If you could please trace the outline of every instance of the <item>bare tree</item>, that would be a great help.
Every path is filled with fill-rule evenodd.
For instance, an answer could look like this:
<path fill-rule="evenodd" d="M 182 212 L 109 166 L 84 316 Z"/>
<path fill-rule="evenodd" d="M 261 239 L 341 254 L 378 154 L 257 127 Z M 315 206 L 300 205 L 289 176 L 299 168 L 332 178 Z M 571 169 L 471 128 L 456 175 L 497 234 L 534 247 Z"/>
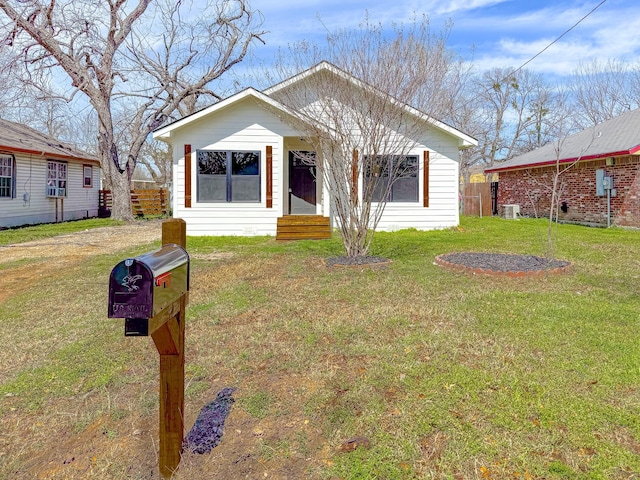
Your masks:
<path fill-rule="evenodd" d="M 407 25 L 397 25 L 390 34 L 367 20 L 357 30 L 343 31 L 328 35 L 326 45 L 322 47 L 304 42 L 292 46 L 275 66 L 280 79 L 286 79 L 325 59 L 332 64 L 315 75 L 308 75 L 298 82 L 267 92 L 295 112 L 301 112 L 300 122 L 293 122 L 306 134 L 305 138 L 318 153 L 317 169 L 330 191 L 333 209 L 338 221 L 347 256 L 355 257 L 367 254 L 393 186 L 418 175 L 419 159 L 410 154 L 419 141 L 424 139 L 426 116 L 406 105 L 414 105 L 429 113 L 446 111 L 444 104 L 448 99 L 447 81 L 455 59 L 446 48 L 447 30 L 437 35 L 431 33 L 427 17 Z"/>
<path fill-rule="evenodd" d="M 159 186 L 164 188 L 168 187 L 171 182 L 172 166 L 172 155 L 171 146 L 163 142 L 155 140 L 151 140 L 142 147 L 139 158 L 139 162 L 144 166 L 155 183 Z"/>
<path fill-rule="evenodd" d="M 556 158 L 552 175 L 552 181 L 550 187 L 550 199 L 548 221 L 547 226 L 546 257 L 549 261 L 555 259 L 555 244 L 553 235 L 554 217 L 556 225 L 558 221 L 560 205 L 563 200 L 565 185 L 562 178 L 564 174 L 578 164 L 581 159 L 584 152 L 589 148 L 590 144 L 584 147 L 579 156 L 574 160 L 569 163 L 561 163 L 562 147 L 565 138 L 560 138 L 554 145 L 554 149 L 556 153 Z"/>
<path fill-rule="evenodd" d="M 549 198 L 547 230 L 545 252 L 547 260 L 553 260 L 555 256 L 554 225 L 558 223 L 560 206 L 563 201 L 570 200 L 565 195 L 566 185 L 564 181 L 565 174 L 576 166 L 581 160 L 586 151 L 588 151 L 597 137 L 594 129 L 589 137 L 584 137 L 589 140 L 579 146 L 579 150 L 575 156 L 576 150 L 575 142 L 571 141 L 572 145 L 569 145 L 571 134 L 574 128 L 573 116 L 565 104 L 567 97 L 563 95 L 558 104 L 558 112 L 555 118 L 555 132 L 557 139 L 548 145 L 555 156 L 551 174 L 551 181 L 546 183 L 538 179 L 528 171 L 529 179 L 534 183 L 546 191 Z M 537 214 L 537 208 L 531 194 L 527 193 Z M 568 156 L 572 157 L 571 161 L 563 161 Z M 568 151 L 573 152 L 568 155 Z"/>
<path fill-rule="evenodd" d="M 13 59 L 10 57 L 6 48 L 2 48 L 0 43 L 0 81 L 2 85 L 0 89 L 0 108 L 3 112 L 3 118 L 6 118 L 4 112 L 11 107 L 14 100 L 13 90 L 11 87 L 12 84 L 10 80 L 13 76 L 13 71 L 14 66 Z"/>
<path fill-rule="evenodd" d="M 188 1 L 159 0 L 151 5 L 151 0 L 64 0 L 53 2 L 34 0 L 0 0 L 0 43 L 11 47 L 26 69 L 25 81 L 51 95 L 57 95 L 69 101 L 80 91 L 96 112 L 98 145 L 97 150 L 107 185 L 113 192 L 113 217 L 120 219 L 132 219 L 129 190 L 138 155 L 150 132 L 175 115 L 192 111 L 200 97 L 219 97 L 208 86 L 243 59 L 254 41 L 260 41 L 264 32 L 258 30 L 259 19 L 245 0 L 219 0 L 195 7 Z M 124 147 L 118 141 L 119 132 L 126 126 L 132 133 L 129 143 Z M 62 77 L 71 84 L 65 88 L 55 88 Z M 118 125 L 115 121 L 118 111 L 125 124 Z"/>
<path fill-rule="evenodd" d="M 604 63 L 595 60 L 591 62 L 578 65 L 569 84 L 569 88 L 573 95 L 575 104 L 576 119 L 579 127 L 583 129 L 596 125 L 640 106 L 640 69 L 637 64 L 632 65 L 616 60 L 610 60 Z"/>
<path fill-rule="evenodd" d="M 474 89 L 477 100 L 477 114 L 480 118 L 479 131 L 470 131 L 480 139 L 477 156 L 484 166 L 491 166 L 497 161 L 507 159 L 543 145 L 552 139 L 548 127 L 553 123 L 548 116 L 554 110 L 555 98 L 552 89 L 544 83 L 542 77 L 527 70 L 517 70 L 496 68 L 486 72 L 476 80 Z"/>

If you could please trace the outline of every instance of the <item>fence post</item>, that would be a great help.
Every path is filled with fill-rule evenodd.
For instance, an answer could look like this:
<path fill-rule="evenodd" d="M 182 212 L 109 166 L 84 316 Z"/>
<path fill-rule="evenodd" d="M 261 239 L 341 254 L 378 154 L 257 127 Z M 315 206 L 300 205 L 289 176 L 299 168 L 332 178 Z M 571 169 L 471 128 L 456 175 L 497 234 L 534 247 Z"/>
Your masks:
<path fill-rule="evenodd" d="M 167 214 L 166 202 L 165 197 L 165 191 L 162 187 L 159 191 L 160 203 L 160 209 L 162 214 Z"/>

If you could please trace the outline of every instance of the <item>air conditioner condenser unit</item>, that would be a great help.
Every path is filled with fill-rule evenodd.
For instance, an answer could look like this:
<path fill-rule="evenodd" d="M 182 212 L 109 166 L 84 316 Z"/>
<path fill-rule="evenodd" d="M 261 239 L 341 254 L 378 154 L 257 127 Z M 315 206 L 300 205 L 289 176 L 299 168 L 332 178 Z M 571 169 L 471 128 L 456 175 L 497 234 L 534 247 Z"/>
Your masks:
<path fill-rule="evenodd" d="M 520 212 L 520 206 L 516 204 L 510 204 L 506 205 L 503 205 L 503 210 L 504 208 L 503 214 L 505 219 L 517 219 Z"/>

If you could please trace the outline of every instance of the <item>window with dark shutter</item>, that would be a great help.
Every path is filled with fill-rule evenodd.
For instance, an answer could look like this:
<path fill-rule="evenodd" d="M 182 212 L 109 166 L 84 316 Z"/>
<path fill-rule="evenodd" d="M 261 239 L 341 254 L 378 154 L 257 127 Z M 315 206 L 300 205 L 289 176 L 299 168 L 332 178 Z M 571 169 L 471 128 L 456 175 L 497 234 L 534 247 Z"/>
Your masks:
<path fill-rule="evenodd" d="M 225 151 L 197 150 L 197 194 L 198 202 L 208 203 L 237 202 L 260 202 L 260 152 L 254 151 Z"/>
<path fill-rule="evenodd" d="M 365 173 L 365 181 L 373 182 L 373 192 L 372 201 L 375 202 L 385 201 L 390 202 L 403 202 L 407 203 L 418 202 L 418 173 L 419 165 L 417 156 L 411 155 L 406 156 L 400 155 L 382 155 L 376 157 L 375 161 L 372 161 Z"/>

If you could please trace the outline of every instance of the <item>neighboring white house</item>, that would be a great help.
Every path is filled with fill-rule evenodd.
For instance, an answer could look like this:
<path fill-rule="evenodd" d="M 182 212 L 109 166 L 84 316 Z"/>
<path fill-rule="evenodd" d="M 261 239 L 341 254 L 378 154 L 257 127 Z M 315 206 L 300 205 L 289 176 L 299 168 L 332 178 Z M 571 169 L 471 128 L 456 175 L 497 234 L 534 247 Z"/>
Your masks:
<path fill-rule="evenodd" d="M 279 220 L 296 215 L 332 217 L 330 191 L 320 175 L 316 178 L 314 168 L 301 162 L 294 152 L 309 152 L 312 148 L 304 139 L 305 133 L 293 127 L 296 114 L 277 101 L 279 86 L 285 84 L 289 87 L 301 78 L 328 70 L 348 81 L 357 88 L 363 88 L 358 80 L 324 61 L 306 72 L 262 92 L 249 88 L 200 111 L 160 128 L 154 132 L 153 137 L 173 145 L 173 215 L 186 221 L 188 235 L 277 235 Z M 401 106 L 417 122 L 424 125 L 423 132 L 409 154 L 419 166 L 414 177 L 402 180 L 406 191 L 414 192 L 389 201 L 377 229 L 387 231 L 409 228 L 424 230 L 454 226 L 459 223 L 458 181 L 459 173 L 459 149 L 478 144 L 473 138 L 408 106 Z"/>
<path fill-rule="evenodd" d="M 93 217 L 98 215 L 98 202 L 100 183 L 100 171 L 99 162 L 92 156 L 26 126 L 0 119 L 0 228 L 33 224 L 57 222 Z"/>

